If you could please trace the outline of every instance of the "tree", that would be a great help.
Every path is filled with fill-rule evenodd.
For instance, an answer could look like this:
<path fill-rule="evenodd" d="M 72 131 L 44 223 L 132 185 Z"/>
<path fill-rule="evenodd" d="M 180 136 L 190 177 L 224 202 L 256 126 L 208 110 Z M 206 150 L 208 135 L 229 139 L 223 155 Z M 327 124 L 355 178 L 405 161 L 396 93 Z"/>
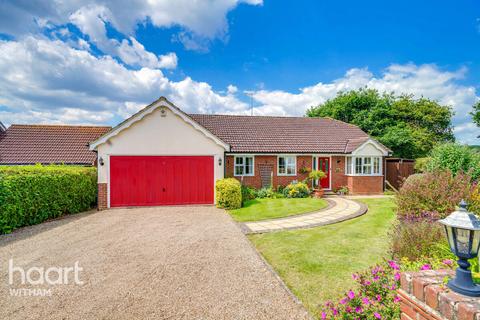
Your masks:
<path fill-rule="evenodd" d="M 473 109 L 471 113 L 474 123 L 476 123 L 477 126 L 480 127 L 480 101 L 479 101 L 473 105 Z"/>
<path fill-rule="evenodd" d="M 454 138 L 451 120 L 453 113 L 451 107 L 441 105 L 437 102 L 423 97 L 416 99 L 411 95 L 405 95 L 396 96 L 392 93 L 384 93 L 380 94 L 377 90 L 365 88 L 361 89 L 338 93 L 336 97 L 308 110 L 306 114 L 310 117 L 329 117 L 356 125 L 392 150 L 394 156 L 405 158 L 417 158 L 426 156 L 436 144 L 443 142 L 453 142 Z"/>

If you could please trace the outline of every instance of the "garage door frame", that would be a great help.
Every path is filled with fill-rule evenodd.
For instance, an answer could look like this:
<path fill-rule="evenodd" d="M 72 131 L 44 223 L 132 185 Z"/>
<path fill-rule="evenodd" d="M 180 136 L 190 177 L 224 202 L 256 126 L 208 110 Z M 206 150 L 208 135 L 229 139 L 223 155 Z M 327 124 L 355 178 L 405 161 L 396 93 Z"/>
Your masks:
<path fill-rule="evenodd" d="M 130 157 L 189 157 L 212 157 L 213 175 L 212 179 L 213 185 L 213 202 L 210 204 L 202 204 L 205 205 L 215 205 L 216 193 L 215 187 L 216 177 L 215 171 L 216 167 L 216 163 L 215 160 L 216 158 L 214 154 L 207 155 L 191 154 L 133 154 L 135 155 L 129 154 L 107 154 L 108 162 L 108 167 L 106 168 L 107 182 L 107 207 L 111 209 L 111 189 L 110 191 L 111 183 L 111 170 L 110 163 L 111 157 L 123 157 L 121 156 Z M 174 205 L 163 205 L 166 206 L 176 206 Z M 193 207 L 196 204 L 192 204 Z M 120 208 L 119 206 L 114 208 Z"/>

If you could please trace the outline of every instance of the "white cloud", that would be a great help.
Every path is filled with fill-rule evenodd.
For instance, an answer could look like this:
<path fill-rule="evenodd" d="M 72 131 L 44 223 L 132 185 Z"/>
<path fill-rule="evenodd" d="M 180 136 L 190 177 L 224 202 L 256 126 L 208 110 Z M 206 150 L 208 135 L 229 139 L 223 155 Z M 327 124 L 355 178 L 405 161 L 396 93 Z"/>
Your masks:
<path fill-rule="evenodd" d="M 252 5 L 262 5 L 262 0 L 217 0 L 213 1 L 169 0 L 102 0 L 46 1 L 42 2 L 25 0 L 0 1 L 0 32 L 16 35 L 30 33 L 40 26 L 44 26 L 50 23 L 57 25 L 72 22 L 80 28 L 82 32 L 89 35 L 91 40 L 106 46 L 111 45 L 105 40 L 104 22 L 108 22 L 120 32 L 129 36 L 134 36 L 137 25 L 148 22 L 157 27 L 166 27 L 179 26 L 183 28 L 179 38 L 184 43 L 192 49 L 205 49 L 206 40 L 212 40 L 216 38 L 225 39 L 228 32 L 227 13 L 241 3 Z"/>
<path fill-rule="evenodd" d="M 0 115 L 2 122 L 10 124 L 14 122 L 89 123 L 112 123 L 131 114 L 163 94 L 188 112 L 210 112 L 214 111 L 227 113 L 238 112 L 246 108 L 246 104 L 229 95 L 222 95 L 214 91 L 209 84 L 195 81 L 188 77 L 178 82 L 170 81 L 160 70 L 146 67 L 139 70 L 130 70 L 109 56 L 97 57 L 85 50 L 76 49 L 61 41 L 30 36 L 18 41 L 0 41 L 0 106 L 6 106 L 7 110 L 0 109 Z M 163 60 L 166 64 L 169 59 L 175 59 L 171 57 Z"/>
<path fill-rule="evenodd" d="M 404 65 L 392 64 L 387 68 L 379 78 L 366 69 L 350 69 L 344 76 L 329 83 L 320 83 L 300 89 L 299 93 L 294 93 L 278 90 L 273 91 L 261 90 L 253 92 L 252 96 L 259 103 L 259 107 L 254 110 L 258 114 L 303 115 L 308 107 L 318 105 L 333 97 L 340 91 L 346 91 L 365 87 L 374 88 L 381 91 L 412 94 L 417 97 L 424 96 L 438 101 L 443 104 L 452 106 L 456 114 L 453 119 L 453 123 L 456 127 L 455 132 L 460 141 L 478 144 L 478 132 L 472 124 L 469 112 L 474 102 L 479 98 L 473 86 L 465 86 L 457 82 L 464 77 L 467 70 L 462 68 L 454 72 L 444 71 L 432 64 L 417 65 L 409 63 Z"/>
<path fill-rule="evenodd" d="M 230 94 L 234 94 L 238 92 L 238 88 L 235 86 L 231 84 L 227 86 L 227 93 Z"/>

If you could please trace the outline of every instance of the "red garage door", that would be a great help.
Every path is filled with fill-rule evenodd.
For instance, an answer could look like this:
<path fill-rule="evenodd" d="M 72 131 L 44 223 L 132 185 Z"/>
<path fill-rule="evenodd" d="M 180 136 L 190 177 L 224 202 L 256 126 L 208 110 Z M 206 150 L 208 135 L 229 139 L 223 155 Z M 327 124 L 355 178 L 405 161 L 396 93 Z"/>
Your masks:
<path fill-rule="evenodd" d="M 214 188 L 213 157 L 209 156 L 110 156 L 110 207 L 136 206 L 177 205 L 192 204 L 214 204 Z"/>

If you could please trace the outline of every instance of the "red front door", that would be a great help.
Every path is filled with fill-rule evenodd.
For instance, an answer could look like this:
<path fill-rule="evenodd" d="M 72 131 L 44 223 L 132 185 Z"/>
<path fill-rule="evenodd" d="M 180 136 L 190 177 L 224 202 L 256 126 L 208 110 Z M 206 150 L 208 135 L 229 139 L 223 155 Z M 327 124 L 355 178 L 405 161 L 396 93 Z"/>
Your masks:
<path fill-rule="evenodd" d="M 193 204 L 214 204 L 214 176 L 213 157 L 209 156 L 110 156 L 110 207 L 139 206 L 176 205 Z"/>
<path fill-rule="evenodd" d="M 326 175 L 326 178 L 322 179 L 320 182 L 321 187 L 324 189 L 330 189 L 330 164 L 329 160 L 331 160 L 327 157 L 323 157 L 325 158 L 318 158 L 318 170 L 319 170 L 323 171 Z"/>

